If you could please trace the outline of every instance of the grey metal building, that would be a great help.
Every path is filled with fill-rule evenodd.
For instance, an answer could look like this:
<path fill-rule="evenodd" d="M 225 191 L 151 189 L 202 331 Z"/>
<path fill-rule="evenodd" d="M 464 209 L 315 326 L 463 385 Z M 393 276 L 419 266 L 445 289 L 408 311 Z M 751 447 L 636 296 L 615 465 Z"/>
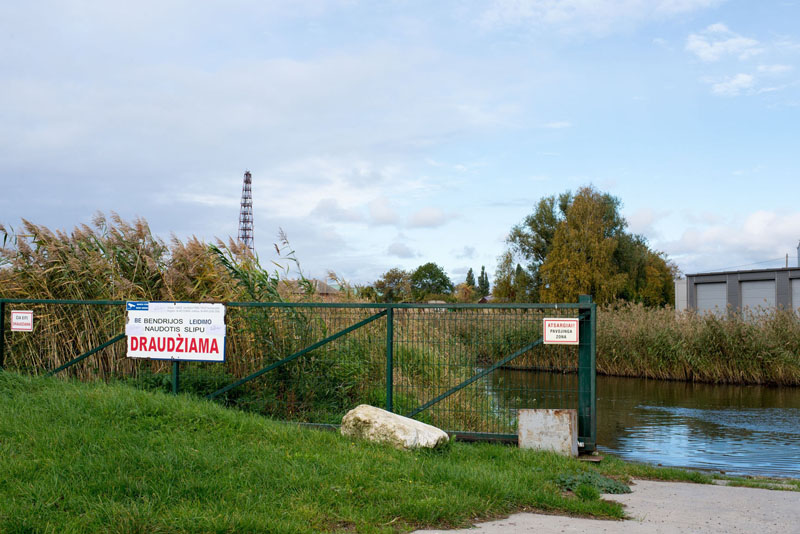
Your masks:
<path fill-rule="evenodd" d="M 729 307 L 735 310 L 754 310 L 759 307 L 766 308 L 783 307 L 797 310 L 800 306 L 800 266 L 787 268 L 688 274 L 685 278 L 675 281 L 676 310 L 694 309 L 701 313 L 723 314 Z"/>
<path fill-rule="evenodd" d="M 676 310 L 694 309 L 699 313 L 712 313 L 721 315 L 729 309 L 747 312 L 762 308 L 766 309 L 778 307 L 795 310 L 800 315 L 800 244 L 797 246 L 797 267 L 791 267 L 787 267 L 781 268 L 688 274 L 683 278 L 675 281 L 675 296 Z"/>

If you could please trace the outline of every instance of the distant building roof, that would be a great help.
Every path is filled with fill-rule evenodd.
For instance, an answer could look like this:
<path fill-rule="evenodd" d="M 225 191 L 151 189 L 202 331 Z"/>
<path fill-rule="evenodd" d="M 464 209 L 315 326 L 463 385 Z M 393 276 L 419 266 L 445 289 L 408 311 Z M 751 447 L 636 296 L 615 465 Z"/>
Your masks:
<path fill-rule="evenodd" d="M 740 310 L 744 312 L 749 309 L 751 314 L 760 309 L 781 308 L 798 310 L 800 306 L 800 267 L 783 267 L 782 268 L 722 271 L 688 274 L 683 278 L 675 280 L 675 306 L 678 311 L 689 309 L 696 310 L 700 313 L 726 314 L 731 310 Z"/>
<path fill-rule="evenodd" d="M 310 279 L 309 281 L 314 289 L 314 293 L 318 295 L 325 296 L 334 295 L 339 293 L 339 290 L 323 281 L 315 279 Z M 303 294 L 304 292 L 301 288 L 298 280 L 282 280 L 283 287 L 292 294 Z"/>
<path fill-rule="evenodd" d="M 744 270 L 720 271 L 713 271 L 698 273 L 686 274 L 685 277 L 709 276 L 714 275 L 720 275 L 752 273 L 769 273 L 783 271 L 797 271 L 800 267 L 793 267 L 767 268 L 760 269 Z"/>

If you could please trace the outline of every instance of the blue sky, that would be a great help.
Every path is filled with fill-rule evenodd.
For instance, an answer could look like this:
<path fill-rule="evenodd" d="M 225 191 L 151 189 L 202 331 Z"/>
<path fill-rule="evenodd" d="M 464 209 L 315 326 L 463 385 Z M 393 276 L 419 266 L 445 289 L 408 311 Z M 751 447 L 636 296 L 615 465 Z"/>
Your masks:
<path fill-rule="evenodd" d="M 537 199 L 590 184 L 620 198 L 632 231 L 645 235 L 653 248 L 663 251 L 685 272 L 743 266 L 781 266 L 784 260 L 748 265 L 789 255 L 793 266 L 800 232 L 799 139 L 800 105 L 800 4 L 786 1 L 659 0 L 501 0 L 482 2 L 236 1 L 221 3 L 146 0 L 138 2 L 7 2 L 0 6 L 0 223 L 17 227 L 21 218 L 63 230 L 88 222 L 96 211 L 145 218 L 157 235 L 212 239 L 236 234 L 242 173 L 253 172 L 256 247 L 263 260 L 270 260 L 279 227 L 285 229 L 307 275 L 323 278 L 328 269 L 355 283 L 370 282 L 391 267 L 413 268 L 430 260 L 441 264 L 458 283 L 470 267 L 493 274 L 508 230 L 531 212 Z"/>

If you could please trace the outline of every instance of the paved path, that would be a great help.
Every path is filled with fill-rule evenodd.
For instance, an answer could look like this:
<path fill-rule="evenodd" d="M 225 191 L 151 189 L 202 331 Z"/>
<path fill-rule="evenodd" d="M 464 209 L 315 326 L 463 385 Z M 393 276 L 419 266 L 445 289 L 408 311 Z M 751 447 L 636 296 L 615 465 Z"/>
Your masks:
<path fill-rule="evenodd" d="M 605 499 L 617 501 L 626 505 L 626 512 L 632 519 L 621 521 L 598 520 L 526 513 L 515 514 L 505 519 L 479 524 L 476 528 L 446 531 L 436 530 L 416 531 L 419 533 L 509 534 L 515 533 L 558 534 L 582 534 L 603 533 L 636 534 L 709 534 L 713 533 L 800 534 L 800 492 L 780 491 L 683 483 L 657 482 L 640 480 L 630 487 L 634 492 L 624 495 L 604 495 Z"/>

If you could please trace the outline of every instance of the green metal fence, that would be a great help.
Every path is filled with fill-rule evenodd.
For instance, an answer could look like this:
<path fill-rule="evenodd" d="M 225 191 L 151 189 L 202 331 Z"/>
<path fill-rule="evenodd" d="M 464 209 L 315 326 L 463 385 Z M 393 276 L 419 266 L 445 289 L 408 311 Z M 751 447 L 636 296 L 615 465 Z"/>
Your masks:
<path fill-rule="evenodd" d="M 371 304 L 334 303 L 226 303 L 226 361 L 222 363 L 157 361 L 125 358 L 125 302 L 17 299 L 0 299 L 0 367 L 35 374 L 57 374 L 83 379 L 122 380 L 142 388 L 187 391 L 234 406 L 283 420 L 317 424 L 335 424 L 355 405 L 369 403 L 434 424 L 461 438 L 516 440 L 517 410 L 524 408 L 577 408 L 581 449 L 592 452 L 596 446 L 595 335 L 596 305 L 586 296 L 577 303 L 553 304 Z M 579 346 L 543 345 L 542 318 L 552 318 L 579 318 Z M 11 309 L 34 310 L 34 332 L 10 332 L 7 319 Z"/>

